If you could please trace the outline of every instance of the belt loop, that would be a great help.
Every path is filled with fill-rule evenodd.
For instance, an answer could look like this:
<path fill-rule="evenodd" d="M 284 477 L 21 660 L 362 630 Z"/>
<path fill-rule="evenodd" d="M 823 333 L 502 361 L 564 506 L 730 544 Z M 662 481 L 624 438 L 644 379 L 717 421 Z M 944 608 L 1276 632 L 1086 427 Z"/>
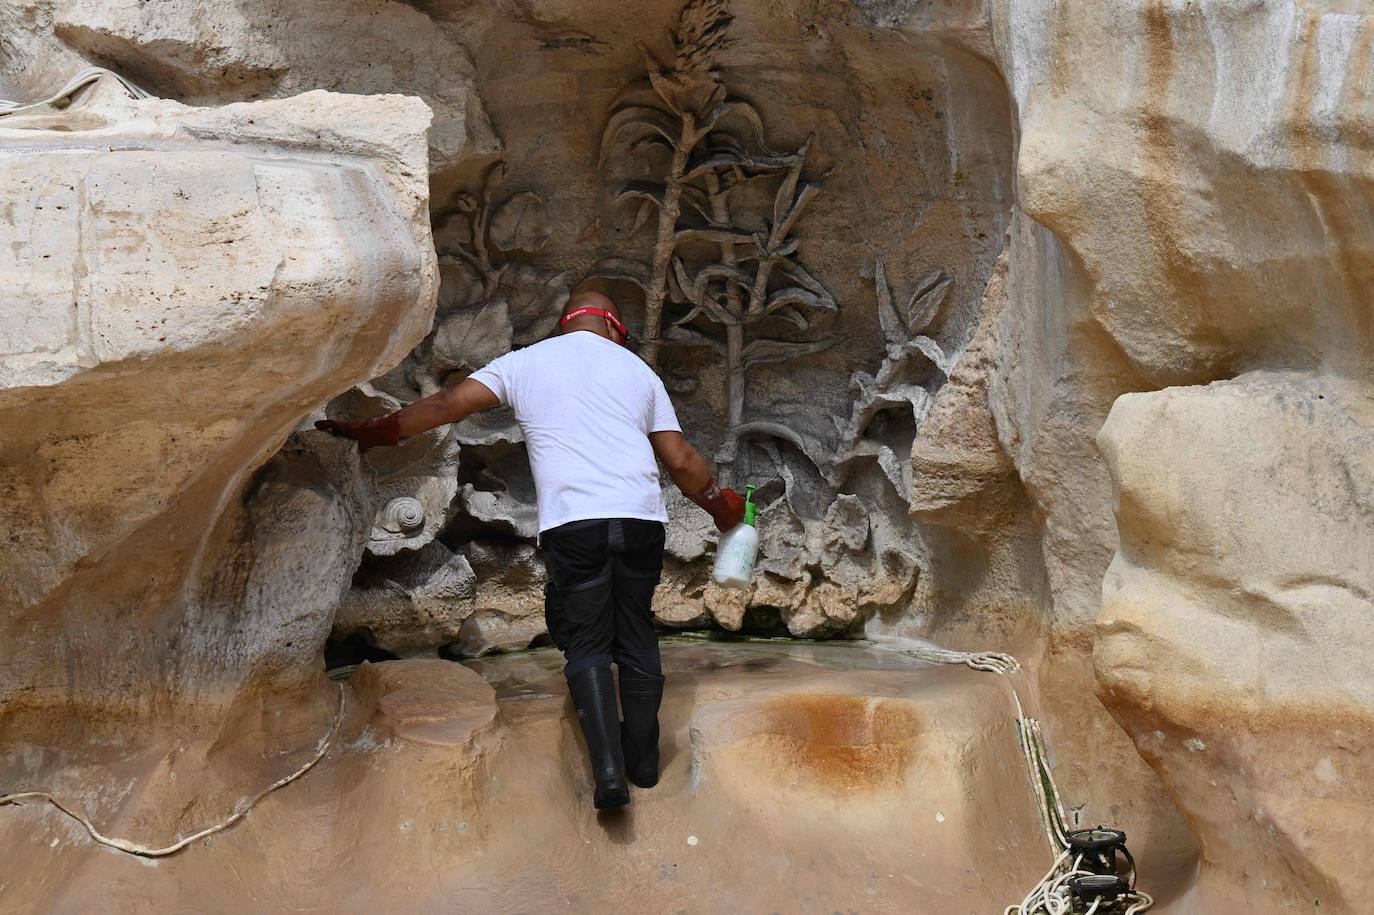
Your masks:
<path fill-rule="evenodd" d="M 612 553 L 623 553 L 625 548 L 623 527 L 620 519 L 611 519 L 608 523 L 608 551 Z"/>

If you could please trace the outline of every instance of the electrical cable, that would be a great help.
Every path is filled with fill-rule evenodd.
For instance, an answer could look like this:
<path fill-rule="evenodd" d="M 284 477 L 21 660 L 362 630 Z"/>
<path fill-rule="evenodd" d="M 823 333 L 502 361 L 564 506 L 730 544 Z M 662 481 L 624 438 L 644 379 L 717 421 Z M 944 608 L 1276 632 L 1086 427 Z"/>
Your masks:
<path fill-rule="evenodd" d="M 1016 685 L 1007 679 L 1015 707 L 1018 741 L 1031 783 L 1032 790 L 1047 838 L 1056 857 L 1049 871 L 1018 904 L 1009 905 L 1002 915 L 1069 915 L 1073 902 L 1070 878 L 1093 873 L 1081 870 L 1082 854 L 1065 870 L 1071 851 L 1065 815 L 1049 761 L 1045 739 L 1038 719 L 1026 716 Z M 897 652 L 917 659 L 934 663 L 957 664 L 1007 677 L 1022 670 L 1019 661 L 1011 655 L 999 652 L 960 652 L 925 643 L 869 638 L 873 647 Z M 1127 853 L 1130 869 L 1129 890 L 1120 897 L 1130 904 L 1121 915 L 1138 915 L 1152 908 L 1153 897 L 1135 889 L 1135 860 Z M 1083 915 L 1107 914 L 1100 906 L 1103 899 L 1097 898 Z"/>
<path fill-rule="evenodd" d="M 338 706 L 331 726 L 312 759 L 291 774 L 272 783 L 224 820 L 185 837 L 166 847 L 152 848 L 123 839 L 108 837 L 101 834 L 84 814 L 71 808 L 50 793 L 38 791 L 22 792 L 0 796 L 0 807 L 28 799 L 42 799 L 82 825 L 95 842 L 132 855 L 149 858 L 159 858 L 174 854 L 194 842 L 229 828 L 241 819 L 269 794 L 298 779 L 317 764 L 328 752 L 343 719 L 346 693 L 343 684 L 338 684 Z"/>

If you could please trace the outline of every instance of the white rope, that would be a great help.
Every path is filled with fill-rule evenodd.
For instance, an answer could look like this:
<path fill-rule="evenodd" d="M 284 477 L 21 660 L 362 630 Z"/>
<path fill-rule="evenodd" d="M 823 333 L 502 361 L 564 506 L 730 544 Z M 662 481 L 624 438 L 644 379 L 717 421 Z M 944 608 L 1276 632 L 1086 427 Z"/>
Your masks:
<path fill-rule="evenodd" d="M 45 99 L 30 103 L 23 103 L 0 99 L 0 117 L 26 110 L 50 106 L 108 75 L 119 82 L 126 92 L 136 99 L 151 98 L 150 94 L 126 78 L 107 69 L 96 67 L 90 67 L 79 72 L 54 94 Z"/>
<path fill-rule="evenodd" d="M 1080 869 L 1081 855 L 1069 866 L 1070 847 L 1065 815 L 1049 761 L 1045 739 L 1038 720 L 1026 716 L 1015 684 L 1008 680 L 1015 708 L 1018 741 L 1046 836 L 1056 857 L 1050 869 L 1023 899 L 1021 903 L 1008 906 L 1002 915 L 1069 915 L 1073 901 L 1070 879 L 1093 872 Z M 1016 657 L 1000 652 L 960 652 L 933 645 L 905 640 L 870 639 L 873 646 L 932 663 L 957 664 L 1005 676 L 1022 671 Z M 1152 908 L 1153 898 L 1135 888 L 1135 871 L 1132 863 L 1128 893 L 1121 897 L 1130 904 L 1122 915 L 1138 915 Z M 1084 915 L 1099 913 L 1101 900 L 1097 899 Z"/>
<path fill-rule="evenodd" d="M 28 799 L 40 799 L 46 801 L 83 826 L 95 842 L 132 855 L 150 858 L 159 858 L 174 854 L 194 842 L 229 828 L 241 819 L 267 795 L 299 778 L 312 768 L 326 755 L 341 724 L 345 707 L 345 690 L 343 684 L 338 684 L 339 690 L 337 710 L 331 726 L 313 758 L 293 773 L 269 785 L 223 821 L 199 831 L 163 848 L 152 848 L 123 839 L 107 837 L 100 833 L 85 815 L 70 808 L 57 798 L 47 792 L 33 791 L 0 796 L 0 806 Z"/>

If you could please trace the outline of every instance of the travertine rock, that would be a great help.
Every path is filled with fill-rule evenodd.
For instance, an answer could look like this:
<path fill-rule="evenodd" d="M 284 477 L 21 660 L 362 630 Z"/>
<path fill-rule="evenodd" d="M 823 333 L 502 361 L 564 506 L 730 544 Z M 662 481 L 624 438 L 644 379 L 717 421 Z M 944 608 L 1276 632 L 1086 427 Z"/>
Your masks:
<path fill-rule="evenodd" d="M 342 637 L 361 631 L 373 645 L 401 655 L 432 654 L 437 647 L 447 645 L 448 654 L 473 658 L 491 651 L 524 648 L 546 632 L 543 611 L 543 587 L 547 575 L 535 548 L 520 542 L 470 542 L 458 553 L 437 539 L 416 551 L 366 558 L 336 616 L 334 635 Z"/>
<path fill-rule="evenodd" d="M 585 748 L 553 651 L 473 661 L 482 676 L 453 662 L 417 659 L 362 665 L 350 678 L 345 718 L 330 753 L 305 776 L 268 798 L 233 828 L 155 864 L 98 847 L 67 821 L 35 804 L 0 808 L 0 840 L 8 856 L 1 904 L 14 912 L 57 910 L 245 912 L 335 907 L 499 911 L 570 910 L 604 912 L 726 906 L 730 911 L 786 911 L 801 898 L 823 911 L 843 911 L 862 891 L 865 910 L 884 913 L 949 909 L 991 912 L 1041 873 L 1047 851 L 1017 747 L 1009 699 L 998 677 L 965 669 L 919 669 L 895 655 L 844 645 L 678 645 L 664 652 L 669 688 L 662 709 L 662 776 L 654 790 L 636 790 L 629 811 L 610 817 L 593 810 Z M 89 784 L 116 783 L 139 765 L 115 751 Z M 198 761 L 172 756 L 158 774 L 203 778 Z M 258 756 L 239 763 L 263 777 L 272 766 Z M 557 849 L 558 855 L 531 865 L 531 849 Z M 161 839 L 163 831 L 139 831 L 138 838 Z"/>
<path fill-rule="evenodd" d="M 1373 328 L 1374 168 L 1369 155 L 1370 12 L 1354 0 L 1068 0 L 788 5 L 734 0 L 730 45 L 712 51 L 732 91 L 748 96 L 764 126 L 738 141 L 807 148 L 809 167 L 827 177 L 795 232 L 803 262 L 839 309 L 804 355 L 810 327 L 766 327 L 792 360 L 757 364 L 742 414 L 710 340 L 679 337 L 661 366 L 690 438 L 706 453 L 751 423 L 729 481 L 760 483 L 761 572 L 750 592 L 726 592 L 707 583 L 714 535 L 705 515 L 674 497 L 669 562 L 655 607 L 661 623 L 829 636 L 859 629 L 1016 651 L 1033 671 L 1066 806 L 1127 830 L 1149 873 L 1191 873 L 1182 807 L 1205 851 L 1197 890 L 1164 901 L 1185 912 L 1359 906 L 1349 879 L 1365 876 L 1347 809 L 1368 805 L 1370 774 L 1353 758 L 1367 736 L 1359 673 L 1369 653 L 1351 623 L 1368 603 L 1363 482 Z M 122 66 L 125 76 L 190 101 L 223 101 L 322 86 L 428 98 L 439 116 L 426 153 L 415 104 L 327 96 L 216 111 L 128 104 L 103 89 L 43 113 L 74 132 L 5 134 L 8 197 L 0 208 L 10 306 L 0 323 L 0 495 L 13 548 L 0 560 L 7 644 L 43 647 L 0 667 L 0 709 L 9 697 L 84 697 L 148 713 L 156 702 L 242 694 L 233 733 L 274 747 L 304 747 L 326 714 L 315 659 L 327 606 L 339 593 L 370 521 L 369 560 L 348 611 L 384 592 L 362 582 L 393 562 L 397 588 L 350 625 L 375 626 L 409 650 L 518 648 L 540 635 L 541 582 L 523 447 L 507 412 L 449 429 L 358 464 L 341 444 L 302 433 L 268 462 L 301 416 L 345 387 L 372 377 L 329 410 L 364 414 L 438 390 L 509 345 L 527 345 L 550 332 L 566 290 L 608 258 L 641 258 L 657 231 L 612 203 L 663 164 L 622 143 L 598 170 L 607 111 L 642 73 L 640 40 L 659 53 L 682 0 L 647 0 L 630 16 L 610 2 L 29 1 L 0 10 L 0 96 L 38 97 L 85 62 Z M 1094 623 L 1118 538 L 1111 476 L 1096 435 L 1116 405 L 1104 442 L 1119 480 L 1120 553 L 1110 575 L 1097 667 L 1103 694 L 1173 798 L 1094 697 Z M 425 233 L 426 178 L 434 180 L 444 310 L 431 328 L 424 303 L 434 279 Z M 235 762 L 202 746 L 187 752 L 229 776 L 203 794 L 236 797 Z M 889 306 L 947 275 L 948 301 L 907 309 Z M 52 733 L 44 715 L 1 712 L 7 735 Z M 278 718 L 244 682 L 307 697 Z M 1176 439 L 1159 445 L 1142 419 L 1157 403 Z M 683 247 L 685 277 L 728 254 Z M 790 750 L 760 758 L 791 779 Z M 1357 674 L 1310 660 L 1347 654 Z M 1294 468 L 1291 480 L 1268 486 L 1264 468 Z"/>
<path fill-rule="evenodd" d="M 351 449 L 312 431 L 298 436 L 274 459 L 293 428 L 324 398 L 398 360 L 429 328 L 436 272 L 429 239 L 425 158 L 428 109 L 416 99 L 319 94 L 204 110 L 172 102 L 78 97 L 69 108 L 73 130 L 27 127 L 22 115 L 0 118 L 0 174 L 8 192 L 0 232 L 0 277 L 8 298 L 0 344 L 0 482 L 9 543 L 0 560 L 0 638 L 9 649 L 0 668 L 0 730 L 35 745 L 64 744 L 74 723 L 93 716 L 120 722 L 130 748 L 187 725 L 199 728 L 183 745 L 286 753 L 314 741 L 333 707 L 317 661 L 335 604 L 357 558 L 371 497 Z M 103 802 L 92 814 L 145 809 L 141 821 L 162 831 L 169 810 L 219 808 L 248 790 L 231 764 L 199 786 L 164 782 Z M 4 783 L 29 782 L 31 755 L 5 756 Z M 276 723 L 252 718 L 264 701 L 280 710 Z M 62 784 L 61 764 L 46 764 L 43 776 Z"/>
<path fill-rule="evenodd" d="M 463 656 L 474 657 L 491 651 L 525 648 L 545 632 L 543 588 L 547 578 L 543 562 L 534 548 L 525 544 L 472 542 L 465 549 L 477 576 L 477 588 L 473 599 L 471 615 L 466 619 L 455 642 L 450 649 Z"/>
<path fill-rule="evenodd" d="M 285 97 L 317 89 L 365 95 L 401 92 L 421 97 L 435 113 L 429 137 L 429 170 L 440 172 L 453 168 L 469 155 L 494 153 L 498 146 L 474 88 L 472 66 L 465 49 L 414 7 L 394 0 L 350 0 L 346 11 L 327 0 L 239 0 L 211 5 L 185 0 L 147 4 L 131 0 L 57 0 L 41 4 L 51 18 L 48 26 L 62 44 L 91 61 L 114 67 L 153 93 L 198 104 L 217 104 L 268 97 Z M 29 85 L 29 95 L 49 87 Z M 368 119 L 362 108 L 355 117 Z"/>
<path fill-rule="evenodd" d="M 1117 489 L 1116 516 L 1122 542 L 1106 577 L 1095 658 L 1101 697 L 1190 817 L 1202 851 L 1202 876 L 1192 900 L 1196 912 L 1297 910 L 1364 912 L 1374 867 L 1368 859 L 1368 824 L 1374 811 L 1374 667 L 1370 621 L 1374 608 L 1374 402 L 1354 384 L 1304 373 L 1252 373 L 1231 381 L 1119 398 L 1099 438 Z"/>
<path fill-rule="evenodd" d="M 1166 4 L 1133 1 L 996 3 L 986 9 L 996 56 L 1013 98 L 1020 130 L 1016 177 L 1020 212 L 1013 219 L 1007 306 L 998 333 L 998 369 L 988 388 L 1000 439 L 1043 522 L 1043 555 L 1053 605 L 1046 610 L 1050 657 L 1041 674 L 1048 733 L 1068 761 L 1059 774 L 1073 804 L 1088 795 L 1088 818 L 1104 817 L 1099 784 L 1144 801 L 1118 820 L 1143 819 L 1133 834 L 1150 835 L 1164 800 L 1121 754 L 1119 735 L 1083 699 L 1091 685 L 1084 663 L 1101 603 L 1102 578 L 1117 546 L 1110 477 L 1093 437 L 1121 394 L 1205 382 L 1258 370 L 1316 371 L 1371 382 L 1367 281 L 1374 267 L 1374 232 L 1365 216 L 1374 197 L 1367 128 L 1369 10 L 1363 4 L 1310 2 Z M 1219 489 L 1243 484 L 1225 464 L 1209 468 Z M 1301 856 L 1319 860 L 1337 849 L 1314 835 Z M 1203 816 L 1212 801 L 1178 798 L 1188 819 Z M 1320 530 L 1316 507 L 1290 523 L 1298 531 Z M 1246 434 L 1257 449 L 1271 448 L 1261 427 Z M 1236 758 L 1259 763 L 1259 744 Z M 1213 886 L 1238 876 L 1212 870 Z"/>
<path fill-rule="evenodd" d="M 479 581 L 467 557 L 436 540 L 416 550 L 365 559 L 334 619 L 335 636 L 347 636 L 355 632 L 364 632 L 371 643 L 397 654 L 423 653 L 458 637 L 463 622 L 470 613 Z"/>

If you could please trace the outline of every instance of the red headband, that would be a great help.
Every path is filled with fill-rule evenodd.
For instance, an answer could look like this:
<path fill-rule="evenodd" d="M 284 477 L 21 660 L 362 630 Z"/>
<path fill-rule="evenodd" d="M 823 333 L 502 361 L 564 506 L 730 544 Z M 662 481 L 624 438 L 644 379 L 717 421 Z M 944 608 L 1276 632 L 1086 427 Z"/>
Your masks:
<path fill-rule="evenodd" d="M 625 346 L 629 338 L 628 330 L 614 314 L 607 310 L 594 307 L 583 307 L 574 310 L 563 317 L 560 322 L 560 327 L 577 318 L 588 315 L 603 317 L 621 336 L 621 344 Z"/>

